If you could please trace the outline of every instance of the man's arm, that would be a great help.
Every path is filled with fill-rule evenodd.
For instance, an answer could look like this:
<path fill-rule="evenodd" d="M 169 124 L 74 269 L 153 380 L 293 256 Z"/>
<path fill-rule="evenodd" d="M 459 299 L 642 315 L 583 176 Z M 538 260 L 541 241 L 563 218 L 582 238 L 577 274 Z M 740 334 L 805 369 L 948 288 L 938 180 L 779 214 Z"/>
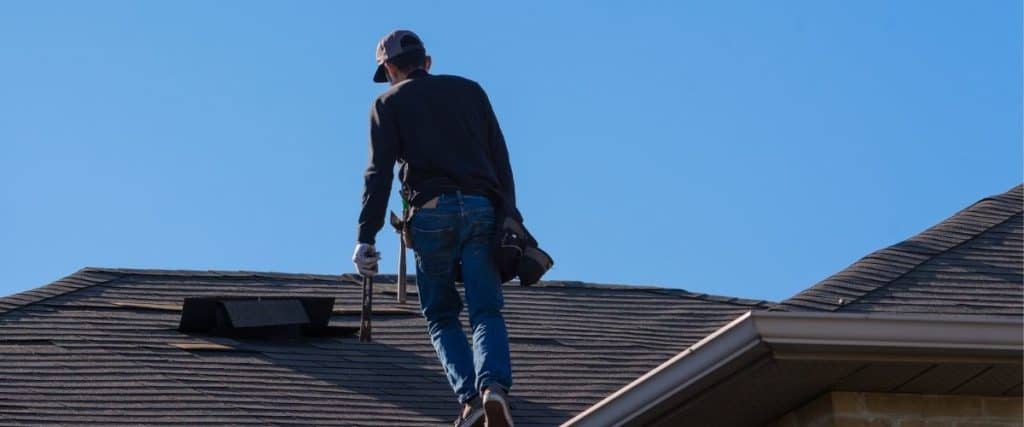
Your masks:
<path fill-rule="evenodd" d="M 515 186 L 507 146 L 501 129 L 486 92 L 481 88 L 485 108 L 487 113 L 488 127 L 488 137 L 492 155 L 492 160 L 501 189 L 505 213 L 520 222 L 524 221 L 516 205 Z"/>
<path fill-rule="evenodd" d="M 362 200 L 362 210 L 359 217 L 358 242 L 363 243 L 374 244 L 376 235 L 384 224 L 387 206 L 391 191 L 394 165 L 398 156 L 399 138 L 393 113 L 379 98 L 373 104 L 370 114 L 370 133 L 369 164 L 364 175 L 364 190 Z"/>

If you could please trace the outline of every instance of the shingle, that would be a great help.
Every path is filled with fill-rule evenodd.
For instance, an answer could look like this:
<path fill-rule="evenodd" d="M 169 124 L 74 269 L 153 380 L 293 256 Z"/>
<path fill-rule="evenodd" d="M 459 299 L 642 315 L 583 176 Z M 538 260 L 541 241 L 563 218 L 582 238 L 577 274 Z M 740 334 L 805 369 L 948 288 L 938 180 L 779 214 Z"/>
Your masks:
<path fill-rule="evenodd" d="M 9 296 L 0 298 L 0 315 L 11 311 L 88 287 L 110 282 L 120 277 L 119 275 L 107 273 L 99 273 L 89 269 L 84 269 L 68 277 L 48 285 Z"/>
<path fill-rule="evenodd" d="M 375 308 L 394 315 L 375 317 L 374 343 L 364 344 L 353 339 L 317 338 L 298 342 L 216 341 L 176 332 L 183 297 L 204 295 L 333 296 L 337 307 L 358 307 L 362 291 L 358 277 L 248 272 L 205 272 L 86 268 L 50 286 L 0 301 L 18 308 L 0 316 L 0 350 L 0 403 L 0 419 L 30 423 L 139 423 L 152 424 L 363 425 L 434 425 L 450 423 L 459 409 L 437 361 L 414 300 L 398 305 L 392 297 L 375 298 Z M 546 282 L 533 287 L 505 286 L 505 297 L 515 376 L 513 399 L 518 425 L 553 425 L 566 420 L 748 310 L 767 309 L 771 303 L 648 287 Z M 333 324 L 358 323 L 358 314 L 341 309 L 332 319 Z M 380 294 L 393 292 L 393 277 L 378 277 Z"/>
<path fill-rule="evenodd" d="M 1021 203 L 1024 187 L 1019 185 L 1005 193 L 984 199 L 961 211 L 950 218 L 907 240 L 869 255 L 840 272 L 785 301 L 774 309 L 780 310 L 970 314 L 1020 317 L 1024 312 L 1024 209 Z"/>
<path fill-rule="evenodd" d="M 380 276 L 375 308 L 392 315 L 374 318 L 375 342 L 367 344 L 350 339 L 314 338 L 295 342 L 223 341 L 176 332 L 182 298 L 190 296 L 331 296 L 337 301 L 332 324 L 358 324 L 358 313 L 343 308 L 358 306 L 361 296 L 360 277 L 280 273 L 86 268 L 52 284 L 0 300 L 0 420 L 13 423 L 213 425 L 222 423 L 264 425 L 433 425 L 449 423 L 458 409 L 429 341 L 414 298 L 403 305 L 394 302 L 394 276 Z M 568 419 L 749 310 L 773 309 L 910 313 L 978 314 L 1020 316 L 1022 293 L 1022 190 L 1020 186 L 1004 194 L 984 200 L 911 239 L 869 255 L 849 268 L 780 304 L 646 286 L 598 285 L 575 282 L 545 282 L 530 288 L 505 286 L 506 316 L 511 337 L 515 376 L 513 403 L 519 425 L 554 425 Z M 1020 383 L 999 383 L 996 372 L 980 376 L 962 386 L 965 391 L 984 386 L 1020 389 Z M 410 293 L 415 295 L 415 279 L 410 279 Z"/>

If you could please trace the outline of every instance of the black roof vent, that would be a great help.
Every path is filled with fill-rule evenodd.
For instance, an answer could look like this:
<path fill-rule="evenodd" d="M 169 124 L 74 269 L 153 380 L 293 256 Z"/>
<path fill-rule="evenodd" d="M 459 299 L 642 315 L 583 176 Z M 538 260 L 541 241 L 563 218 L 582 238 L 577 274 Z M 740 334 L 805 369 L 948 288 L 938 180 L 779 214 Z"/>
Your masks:
<path fill-rule="evenodd" d="M 292 339 L 302 336 L 346 336 L 353 335 L 359 327 L 328 326 L 334 303 L 334 297 L 273 297 L 251 296 L 213 296 L 211 297 L 191 297 L 185 298 L 178 330 L 182 332 L 201 332 L 219 336 L 242 338 Z"/>

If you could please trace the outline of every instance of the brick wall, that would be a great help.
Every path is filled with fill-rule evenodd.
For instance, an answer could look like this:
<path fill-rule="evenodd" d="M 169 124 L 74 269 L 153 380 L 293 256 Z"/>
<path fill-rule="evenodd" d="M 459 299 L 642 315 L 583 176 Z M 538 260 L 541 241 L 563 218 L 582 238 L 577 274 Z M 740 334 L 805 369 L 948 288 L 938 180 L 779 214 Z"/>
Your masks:
<path fill-rule="evenodd" d="M 778 427 L 1013 427 L 1024 426 L 1024 405 L 1021 397 L 1001 397 L 903 394 L 851 392 L 832 392 L 827 393 L 782 417 L 773 426 Z"/>

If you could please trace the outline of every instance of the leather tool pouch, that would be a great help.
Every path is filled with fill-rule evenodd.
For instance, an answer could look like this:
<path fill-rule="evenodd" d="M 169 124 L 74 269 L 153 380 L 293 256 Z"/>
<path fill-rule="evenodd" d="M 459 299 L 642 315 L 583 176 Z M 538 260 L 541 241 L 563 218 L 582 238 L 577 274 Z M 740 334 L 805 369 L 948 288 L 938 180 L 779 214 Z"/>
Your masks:
<path fill-rule="evenodd" d="M 555 263 L 548 253 L 542 250 L 538 247 L 526 247 L 520 259 L 517 269 L 517 273 L 520 279 L 520 284 L 524 286 L 529 286 L 539 282 L 541 278 Z"/>
<path fill-rule="evenodd" d="M 421 207 L 410 207 L 404 210 L 403 215 L 404 219 L 398 220 L 396 215 L 392 214 L 392 224 L 400 234 L 403 242 L 407 248 L 414 249 L 411 228 L 411 222 L 417 211 L 421 209 L 433 209 L 437 207 L 438 202 L 438 198 L 435 198 L 428 201 Z"/>
<path fill-rule="evenodd" d="M 412 243 L 411 232 L 409 224 L 409 218 L 404 220 L 392 211 L 390 215 L 390 222 L 395 231 L 400 234 L 402 241 L 406 248 L 412 248 Z"/>
<path fill-rule="evenodd" d="M 503 284 L 517 276 L 519 276 L 521 286 L 528 286 L 538 283 L 544 274 L 553 267 L 554 262 L 550 255 L 539 248 L 537 242 L 521 223 L 509 217 L 505 217 L 501 227 L 498 231 L 501 235 L 498 242 L 497 263 Z"/>

